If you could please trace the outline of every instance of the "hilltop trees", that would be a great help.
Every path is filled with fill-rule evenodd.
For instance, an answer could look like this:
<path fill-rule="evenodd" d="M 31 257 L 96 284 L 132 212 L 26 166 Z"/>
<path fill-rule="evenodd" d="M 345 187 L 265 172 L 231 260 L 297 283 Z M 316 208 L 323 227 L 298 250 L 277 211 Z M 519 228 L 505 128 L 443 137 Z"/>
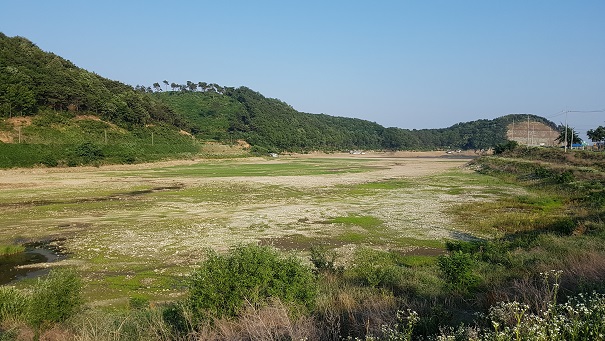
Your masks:
<path fill-rule="evenodd" d="M 198 82 L 187 81 L 186 84 L 180 84 L 173 82 L 169 84 L 166 79 L 162 82 L 165 86 L 165 91 L 167 91 L 168 84 L 173 92 L 179 91 L 182 92 L 197 92 L 195 91 L 204 92 L 214 93 L 221 94 L 225 94 L 226 92 L 234 90 L 234 88 L 224 87 L 216 83 Z M 136 86 L 149 92 L 155 91 L 156 92 L 161 92 L 162 90 L 159 83 L 157 82 L 150 87 Z"/>

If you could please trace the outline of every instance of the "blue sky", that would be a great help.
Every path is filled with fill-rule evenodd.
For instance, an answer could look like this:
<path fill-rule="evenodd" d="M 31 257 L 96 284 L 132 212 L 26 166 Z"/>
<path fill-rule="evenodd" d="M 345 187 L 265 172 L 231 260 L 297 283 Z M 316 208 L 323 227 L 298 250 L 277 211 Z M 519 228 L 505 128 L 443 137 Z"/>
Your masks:
<path fill-rule="evenodd" d="M 187 80 L 217 83 L 224 86 L 246 86 L 268 97 L 279 98 L 301 111 L 367 119 L 384 125 L 412 129 L 448 127 L 456 123 L 485 118 L 490 119 L 510 113 L 531 113 L 549 118 L 558 123 L 564 122 L 565 115 L 557 115 L 561 110 L 605 110 L 605 1 L 541 1 L 537 0 L 479 1 L 314 1 L 250 1 L 132 1 L 0 0 L 0 31 L 9 36 L 19 35 L 28 38 L 44 50 L 53 52 L 88 70 L 125 83 L 150 85 L 161 80 L 185 84 Z M 569 123 L 581 132 L 605 124 L 605 113 L 575 113 L 568 115 Z"/>

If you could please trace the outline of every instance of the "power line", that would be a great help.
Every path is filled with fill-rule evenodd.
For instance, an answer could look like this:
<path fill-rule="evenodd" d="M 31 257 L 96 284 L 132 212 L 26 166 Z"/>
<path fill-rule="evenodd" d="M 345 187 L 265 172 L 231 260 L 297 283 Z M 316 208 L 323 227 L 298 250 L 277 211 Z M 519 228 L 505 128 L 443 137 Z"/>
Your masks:
<path fill-rule="evenodd" d="M 556 117 L 561 116 L 568 113 L 596 113 L 605 112 L 605 109 L 601 109 L 597 110 L 563 110 L 551 116 L 546 117 L 546 118 L 552 118 Z"/>

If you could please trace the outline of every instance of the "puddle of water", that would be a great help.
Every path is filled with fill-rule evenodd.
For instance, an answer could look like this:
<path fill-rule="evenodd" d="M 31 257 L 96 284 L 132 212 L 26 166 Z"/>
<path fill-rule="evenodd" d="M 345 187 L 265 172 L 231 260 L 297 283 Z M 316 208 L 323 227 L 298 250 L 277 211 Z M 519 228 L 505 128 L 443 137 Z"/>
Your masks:
<path fill-rule="evenodd" d="M 41 264 L 55 261 L 62 258 L 63 256 L 49 249 L 40 247 L 34 247 L 30 248 L 27 248 L 25 252 L 10 255 L 0 256 L 0 285 L 9 284 L 25 278 L 33 278 L 44 275 L 50 271 L 48 268 L 31 266 L 21 267 L 25 265 Z"/>

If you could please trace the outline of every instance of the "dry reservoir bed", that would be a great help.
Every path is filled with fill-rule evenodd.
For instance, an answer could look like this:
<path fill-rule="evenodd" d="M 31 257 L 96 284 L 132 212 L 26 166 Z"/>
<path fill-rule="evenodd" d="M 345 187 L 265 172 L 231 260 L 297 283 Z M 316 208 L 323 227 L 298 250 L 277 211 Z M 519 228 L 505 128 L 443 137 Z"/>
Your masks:
<path fill-rule="evenodd" d="M 103 304 L 122 302 L 134 293 L 160 299 L 178 296 L 183 292 L 184 278 L 203 258 L 205 248 L 224 250 L 241 243 L 269 244 L 304 256 L 310 246 L 320 244 L 335 248 L 344 256 L 359 245 L 409 252 L 413 250 L 438 250 L 446 239 L 474 238 L 462 226 L 458 226 L 447 212 L 454 205 L 471 200 L 489 200 L 497 184 L 489 184 L 483 177 L 463 168 L 469 159 L 434 155 L 415 157 L 382 154 L 287 157 L 273 159 L 203 160 L 92 168 L 24 169 L 0 171 L 0 244 L 30 241 L 51 240 L 62 246 L 69 256 L 51 266 L 72 265 L 82 273 L 90 299 Z"/>

